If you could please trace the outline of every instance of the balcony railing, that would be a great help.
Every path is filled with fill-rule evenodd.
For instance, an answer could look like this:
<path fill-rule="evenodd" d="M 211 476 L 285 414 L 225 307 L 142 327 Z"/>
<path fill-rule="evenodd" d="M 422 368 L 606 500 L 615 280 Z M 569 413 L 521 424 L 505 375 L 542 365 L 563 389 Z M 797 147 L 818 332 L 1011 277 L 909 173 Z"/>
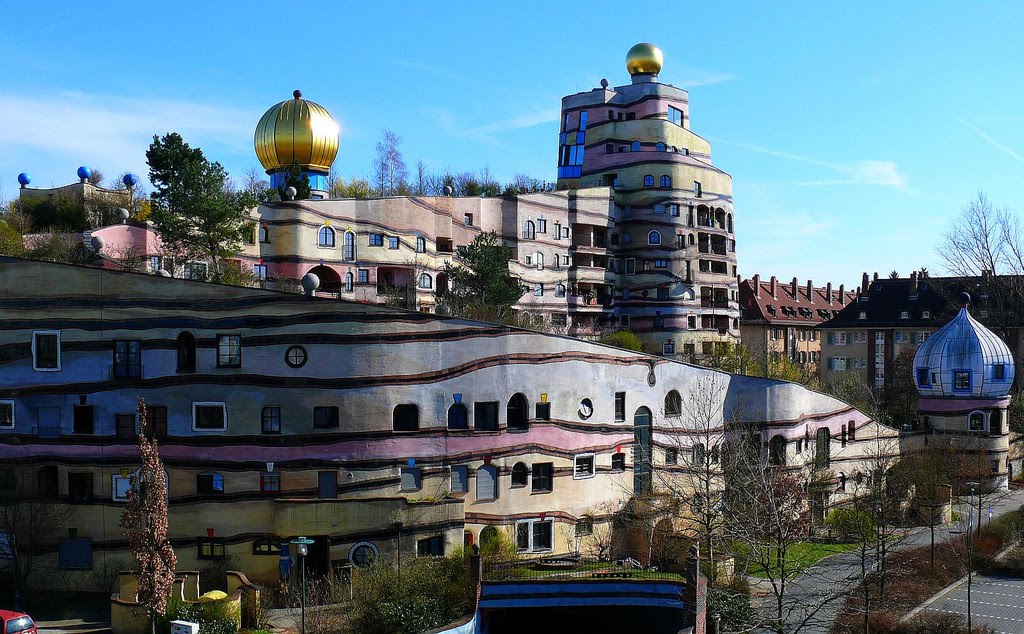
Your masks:
<path fill-rule="evenodd" d="M 58 424 L 53 425 L 35 425 L 33 432 L 36 437 L 43 438 L 59 438 L 63 435 L 61 426 Z"/>
<path fill-rule="evenodd" d="M 661 571 L 656 567 L 644 567 L 637 561 L 629 558 L 615 561 L 605 561 L 590 557 L 584 557 L 577 553 L 562 554 L 535 558 L 484 562 L 484 581 L 525 580 L 552 580 L 573 578 L 578 579 L 652 579 L 681 580 L 681 575 L 674 573 Z"/>

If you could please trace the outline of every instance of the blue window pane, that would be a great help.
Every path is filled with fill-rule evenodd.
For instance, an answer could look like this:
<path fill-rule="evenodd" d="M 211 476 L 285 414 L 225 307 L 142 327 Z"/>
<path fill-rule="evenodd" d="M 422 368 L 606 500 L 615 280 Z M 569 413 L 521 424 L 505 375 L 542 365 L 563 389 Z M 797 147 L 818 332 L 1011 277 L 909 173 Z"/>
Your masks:
<path fill-rule="evenodd" d="M 585 132 L 580 131 L 582 132 L 577 132 L 576 137 L 576 143 L 579 144 L 583 144 L 585 141 Z"/>

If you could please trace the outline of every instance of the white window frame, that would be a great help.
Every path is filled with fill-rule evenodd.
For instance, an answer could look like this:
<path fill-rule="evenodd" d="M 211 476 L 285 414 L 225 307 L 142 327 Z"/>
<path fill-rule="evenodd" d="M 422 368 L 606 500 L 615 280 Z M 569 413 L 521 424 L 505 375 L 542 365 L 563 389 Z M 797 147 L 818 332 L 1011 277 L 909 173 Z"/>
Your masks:
<path fill-rule="evenodd" d="M 199 279 L 199 277 L 195 275 L 195 270 L 200 266 L 203 270 L 202 280 L 209 278 L 209 265 L 205 262 L 195 260 L 191 260 L 184 263 L 182 269 L 182 279 L 192 280 L 195 279 Z"/>
<path fill-rule="evenodd" d="M 968 415 L 966 428 L 969 433 L 987 433 L 989 428 L 989 417 L 986 412 L 979 410 L 972 410 Z M 975 414 L 981 414 L 982 418 L 982 427 L 979 429 L 971 429 L 971 419 Z"/>
<path fill-rule="evenodd" d="M 226 402 L 200 401 L 202 402 L 192 402 L 192 431 L 197 432 L 220 432 L 227 431 L 228 427 L 228 414 Z M 221 406 L 223 413 L 223 417 L 224 423 L 222 428 L 209 428 L 197 426 L 197 410 L 199 406 Z"/>
<path fill-rule="evenodd" d="M 32 330 L 31 346 L 33 363 L 33 370 L 39 372 L 59 372 L 62 368 L 62 339 L 60 330 Z M 56 335 L 57 339 L 57 363 L 55 368 L 44 368 L 38 367 L 37 362 L 36 335 Z"/>
<path fill-rule="evenodd" d="M 16 422 L 15 417 L 15 403 L 13 399 L 2 399 L 0 402 L 0 407 L 5 405 L 10 407 L 11 415 L 11 421 L 9 425 L 5 424 L 0 424 L 0 429 L 9 430 L 15 429 Z"/>
<path fill-rule="evenodd" d="M 596 474 L 596 454 L 592 452 L 590 453 L 574 454 L 573 465 L 573 480 L 579 480 L 593 478 Z M 580 474 L 579 469 L 578 460 L 590 458 L 591 464 L 589 474 Z"/>
<path fill-rule="evenodd" d="M 337 248 L 337 231 L 331 226 L 324 224 L 317 229 L 317 247 L 320 249 L 329 249 L 333 250 Z M 321 242 L 321 234 L 325 229 L 329 231 L 332 239 L 330 245 Z"/>
<path fill-rule="evenodd" d="M 257 280 L 263 281 L 267 280 L 267 265 L 263 264 L 253 264 L 253 273 Z"/>
<path fill-rule="evenodd" d="M 131 486 L 131 476 L 122 476 L 119 474 L 113 474 L 111 477 L 111 492 L 112 500 L 116 502 L 127 502 L 127 493 Z"/>
<path fill-rule="evenodd" d="M 513 537 L 515 546 L 517 552 L 530 553 L 552 552 L 554 549 L 555 536 L 554 527 L 554 518 L 548 518 L 542 519 L 538 518 L 534 519 L 524 520 L 516 522 L 515 527 L 516 532 Z M 551 546 L 543 548 L 536 548 L 534 544 L 533 525 L 538 523 L 549 523 L 551 526 Z M 522 524 L 527 525 L 529 546 L 525 549 L 520 549 L 517 541 L 518 527 Z"/>

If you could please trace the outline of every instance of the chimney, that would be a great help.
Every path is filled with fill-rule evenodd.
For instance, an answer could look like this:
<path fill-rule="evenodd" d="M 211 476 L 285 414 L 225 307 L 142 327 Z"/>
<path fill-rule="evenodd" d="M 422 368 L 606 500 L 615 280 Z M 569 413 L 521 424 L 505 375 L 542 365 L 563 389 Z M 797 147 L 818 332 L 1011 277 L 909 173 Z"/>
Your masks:
<path fill-rule="evenodd" d="M 839 288 L 839 292 L 838 301 L 840 305 L 844 305 L 845 301 L 845 287 L 842 283 Z"/>
<path fill-rule="evenodd" d="M 755 298 L 760 298 L 761 287 L 760 286 L 760 278 L 759 274 L 754 274 L 752 281 L 754 293 Z"/>
<path fill-rule="evenodd" d="M 832 305 L 833 301 L 833 292 L 832 283 L 828 282 L 826 286 L 826 301 L 828 305 Z M 839 301 L 842 303 L 842 300 Z"/>
<path fill-rule="evenodd" d="M 918 279 L 917 272 L 915 271 L 911 273 L 910 278 L 911 283 L 910 294 L 911 297 L 916 297 L 918 293 L 919 282 Z"/>
<path fill-rule="evenodd" d="M 791 287 L 792 295 L 795 302 L 798 298 L 797 294 L 798 292 L 798 279 L 794 276 L 791 283 Z"/>
<path fill-rule="evenodd" d="M 777 280 L 775 276 L 772 276 L 770 280 L 770 288 L 771 294 L 773 299 L 777 299 Z"/>
<path fill-rule="evenodd" d="M 814 300 L 813 293 L 814 292 L 812 280 L 808 280 L 807 285 L 807 294 L 808 300 L 810 304 L 814 304 Z"/>
<path fill-rule="evenodd" d="M 860 289 L 860 293 L 865 295 L 868 293 L 869 285 L 869 277 L 867 273 L 863 271 L 862 278 L 862 283 Z"/>
<path fill-rule="evenodd" d="M 874 272 L 873 277 L 873 281 L 877 281 L 879 278 L 878 272 Z"/>

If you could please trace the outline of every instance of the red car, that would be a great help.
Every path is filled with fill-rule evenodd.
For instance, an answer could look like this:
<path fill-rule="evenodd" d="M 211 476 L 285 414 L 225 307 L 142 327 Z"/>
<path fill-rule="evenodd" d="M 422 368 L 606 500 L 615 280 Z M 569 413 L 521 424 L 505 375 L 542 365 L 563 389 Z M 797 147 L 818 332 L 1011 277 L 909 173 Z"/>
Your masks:
<path fill-rule="evenodd" d="M 0 634 L 37 634 L 37 629 L 35 624 L 29 616 L 23 613 L 14 611 L 0 610 Z"/>

